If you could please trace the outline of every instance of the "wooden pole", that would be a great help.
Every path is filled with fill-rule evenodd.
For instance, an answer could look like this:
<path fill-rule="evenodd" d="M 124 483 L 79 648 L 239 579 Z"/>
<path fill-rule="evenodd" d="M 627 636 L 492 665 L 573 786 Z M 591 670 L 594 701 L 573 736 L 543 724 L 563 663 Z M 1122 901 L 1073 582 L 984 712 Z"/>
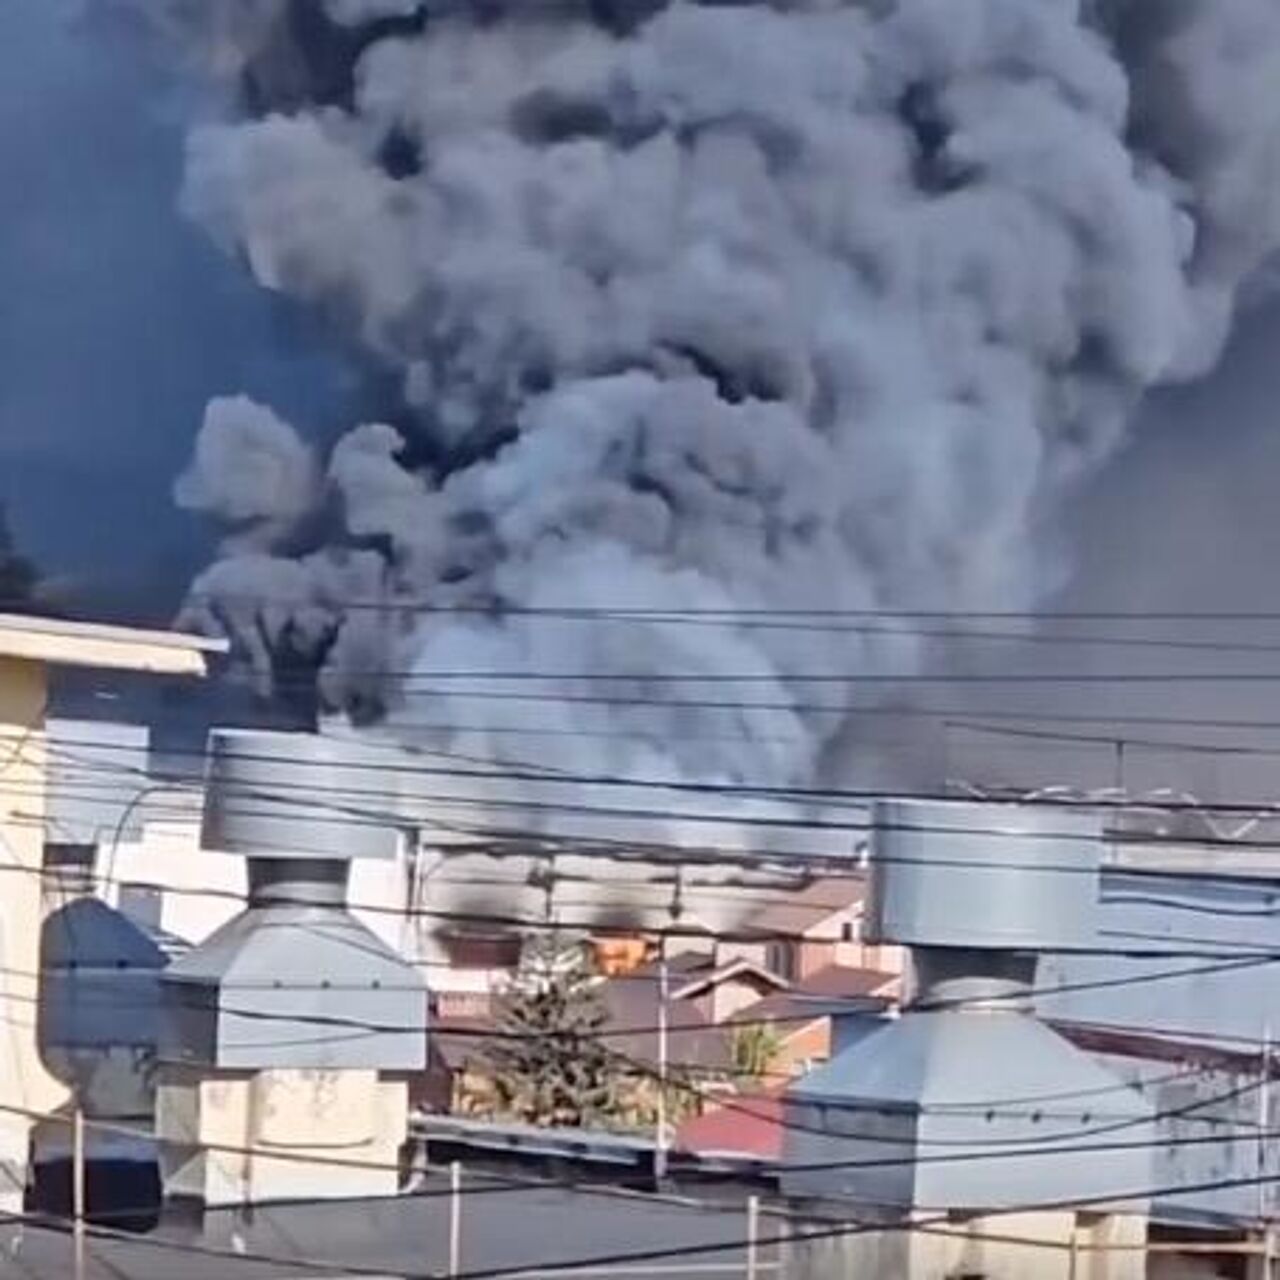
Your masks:
<path fill-rule="evenodd" d="M 450 1164 L 450 1202 L 448 1264 L 448 1276 L 455 1277 L 459 1274 L 460 1266 L 462 1163 L 455 1160 Z"/>
<path fill-rule="evenodd" d="M 72 1200 L 74 1251 L 74 1280 L 85 1280 L 85 1172 L 84 1119 L 82 1109 L 77 1101 L 73 1114 L 72 1135 Z"/>

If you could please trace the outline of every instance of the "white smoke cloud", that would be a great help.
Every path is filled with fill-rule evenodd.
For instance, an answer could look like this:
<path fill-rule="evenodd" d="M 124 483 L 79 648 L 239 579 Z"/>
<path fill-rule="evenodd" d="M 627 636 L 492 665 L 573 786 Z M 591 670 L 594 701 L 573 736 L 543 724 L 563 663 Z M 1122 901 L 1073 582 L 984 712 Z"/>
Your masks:
<path fill-rule="evenodd" d="M 243 535 L 253 542 L 268 544 L 316 506 L 320 481 L 312 452 L 293 429 L 270 409 L 244 396 L 218 397 L 208 403 L 191 464 L 174 485 L 174 497 L 179 506 L 216 516 L 237 526 L 251 526 Z"/>
<path fill-rule="evenodd" d="M 1144 0 L 903 0 L 882 4 L 780 1 L 726 7 L 677 2 L 605 28 L 578 5 L 430 5 L 426 24 L 370 42 L 353 71 L 350 99 L 200 127 L 191 138 L 183 205 L 270 288 L 323 307 L 403 380 L 405 402 L 439 463 L 407 469 L 391 428 L 365 425 L 336 448 L 329 471 L 354 538 L 383 538 L 390 550 L 375 589 L 399 624 L 352 650 L 387 665 L 393 725 L 405 735 L 424 721 L 506 757 L 528 755 L 530 730 L 547 729 L 549 758 L 605 753 L 618 771 L 661 762 L 683 775 L 798 780 L 810 776 L 842 721 L 812 704 L 849 705 L 856 680 L 814 686 L 805 675 L 911 670 L 922 655 L 910 639 L 666 620 L 575 623 L 517 611 L 567 607 L 730 610 L 1027 608 L 1057 585 L 1036 543 L 1066 485 L 1110 455 L 1143 391 L 1214 363 L 1239 289 L 1279 242 L 1274 75 L 1280 35 L 1267 2 L 1152 6 Z M 337 645 L 323 678 L 339 703 L 367 674 Z M 440 690 L 441 673 L 501 669 L 526 678 Z M 341 629 L 368 633 L 367 611 L 349 611 Z M 330 552 L 297 568 L 329 574 Z M 578 701 L 512 700 L 514 692 Z"/>

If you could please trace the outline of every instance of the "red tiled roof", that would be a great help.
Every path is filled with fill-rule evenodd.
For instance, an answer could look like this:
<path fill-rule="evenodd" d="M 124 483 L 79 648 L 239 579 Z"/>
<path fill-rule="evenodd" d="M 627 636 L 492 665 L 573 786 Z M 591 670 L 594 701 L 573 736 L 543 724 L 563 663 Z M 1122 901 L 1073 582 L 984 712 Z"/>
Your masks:
<path fill-rule="evenodd" d="M 783 1119 L 784 1095 L 781 1089 L 748 1095 L 736 1095 L 726 1099 L 724 1104 L 686 1121 L 676 1132 L 674 1145 L 677 1150 L 704 1155 L 739 1155 L 768 1160 L 780 1160 L 782 1156 L 784 1131 Z"/>

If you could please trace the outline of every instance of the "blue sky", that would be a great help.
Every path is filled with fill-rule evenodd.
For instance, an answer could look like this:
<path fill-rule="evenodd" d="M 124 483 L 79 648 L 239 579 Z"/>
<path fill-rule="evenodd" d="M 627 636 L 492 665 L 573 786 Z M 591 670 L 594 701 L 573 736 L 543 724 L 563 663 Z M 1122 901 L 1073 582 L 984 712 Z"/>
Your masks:
<path fill-rule="evenodd" d="M 170 485 L 185 460 L 205 402 L 213 394 L 243 390 L 274 403 L 282 412 L 323 435 L 340 425 L 354 393 L 353 379 L 319 335 L 218 252 L 175 208 L 182 161 L 183 105 L 135 48 L 74 21 L 75 0 L 5 0 L 0 6 L 0 46 L 6 50 L 6 72 L 0 80 L 0 493 L 20 542 L 50 573 L 92 583 L 109 599 L 169 607 L 190 569 L 206 557 L 209 533 L 171 506 Z"/>

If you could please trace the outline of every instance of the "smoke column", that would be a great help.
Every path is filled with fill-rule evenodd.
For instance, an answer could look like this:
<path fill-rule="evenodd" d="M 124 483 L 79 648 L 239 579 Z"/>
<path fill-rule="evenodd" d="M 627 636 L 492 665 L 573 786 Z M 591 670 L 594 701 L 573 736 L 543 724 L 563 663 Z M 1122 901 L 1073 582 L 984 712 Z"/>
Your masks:
<path fill-rule="evenodd" d="M 913 637 L 682 619 L 564 621 L 537 610 L 1028 609 L 1060 585 L 1066 566 L 1048 550 L 1061 500 L 1114 452 L 1143 393 L 1214 367 L 1241 294 L 1280 243 L 1280 11 L 1268 0 L 775 0 L 771 3 L 335 0 L 212 6 L 173 0 L 158 14 L 187 57 L 227 84 L 226 117 L 190 133 L 182 207 L 266 288 L 316 308 L 396 384 L 396 405 L 318 458 L 271 407 L 230 397 L 211 404 L 178 500 L 232 526 L 222 556 L 193 583 L 186 621 L 234 634 L 264 687 L 316 665 L 324 705 L 402 736 L 573 768 L 788 783 L 813 777 L 852 717 L 809 709 L 853 703 L 857 679 L 814 685 L 804 675 L 909 672 L 927 658 Z M 521 680 L 457 680 L 464 671 L 524 674 Z"/>

